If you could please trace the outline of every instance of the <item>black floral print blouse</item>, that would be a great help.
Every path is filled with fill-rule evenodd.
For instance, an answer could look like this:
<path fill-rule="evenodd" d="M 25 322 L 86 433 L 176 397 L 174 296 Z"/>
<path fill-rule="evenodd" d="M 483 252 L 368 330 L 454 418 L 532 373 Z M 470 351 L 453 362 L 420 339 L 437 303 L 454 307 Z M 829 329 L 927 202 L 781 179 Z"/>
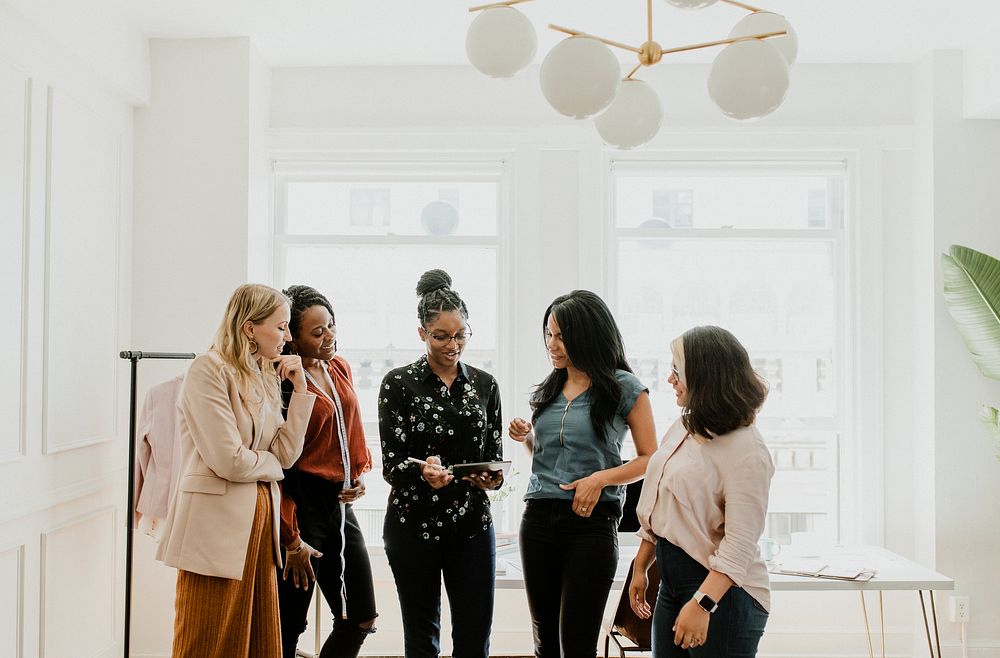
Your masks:
<path fill-rule="evenodd" d="M 488 373 L 460 362 L 459 373 L 449 389 L 430 368 L 425 355 L 412 364 L 392 370 L 382 379 L 378 407 L 384 478 L 391 486 L 387 513 L 396 515 L 401 523 L 423 539 L 437 541 L 449 535 L 474 536 L 490 527 L 492 520 L 487 494 L 476 486 L 457 478 L 443 488 L 435 490 L 422 478 L 419 464 L 407 461 L 408 456 L 425 459 L 429 456 L 439 456 L 444 466 L 502 459 L 501 404 L 497 381 Z"/>

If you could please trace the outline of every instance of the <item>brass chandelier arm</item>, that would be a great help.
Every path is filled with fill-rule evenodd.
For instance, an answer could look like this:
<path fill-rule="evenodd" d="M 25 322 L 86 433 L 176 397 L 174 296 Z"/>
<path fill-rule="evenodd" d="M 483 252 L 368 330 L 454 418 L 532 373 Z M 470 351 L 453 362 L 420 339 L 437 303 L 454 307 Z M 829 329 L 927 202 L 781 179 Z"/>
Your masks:
<path fill-rule="evenodd" d="M 740 41 L 751 39 L 765 39 L 787 35 L 787 31 L 782 30 L 717 40 L 665 49 L 660 50 L 660 55 L 664 55 L 730 44 Z M 610 46 L 617 47 L 637 54 L 642 56 L 642 49 L 625 44 L 554 24 L 549 24 L 548 28 L 573 36 L 581 36 L 595 39 Z M 659 61 L 659 57 L 657 57 L 651 64 Z"/>
<path fill-rule="evenodd" d="M 736 0 L 720 0 L 725 3 L 744 9 L 754 13 L 763 12 L 767 10 L 759 8 L 740 2 Z"/>
<path fill-rule="evenodd" d="M 633 75 L 642 67 L 642 63 L 635 65 L 631 70 L 625 77 L 626 80 L 631 80 Z"/>
<path fill-rule="evenodd" d="M 713 41 L 666 49 L 662 51 L 662 55 L 677 53 L 729 44 L 750 39 L 764 39 L 787 35 L 786 31 L 783 30 L 779 31 L 775 31 Z"/>
<path fill-rule="evenodd" d="M 647 0 L 647 41 L 653 41 L 653 27 L 652 4 L 652 0 Z"/>
<path fill-rule="evenodd" d="M 472 13 L 498 7 L 507 7 L 526 2 L 534 1 L 532 0 L 505 0 L 503 1 L 469 7 L 468 11 Z"/>
<path fill-rule="evenodd" d="M 567 34 L 571 36 L 581 36 L 595 39 L 607 45 L 619 48 L 638 54 L 640 53 L 640 48 L 631 46 L 625 44 L 575 30 L 549 23 L 548 27 L 553 30 Z"/>

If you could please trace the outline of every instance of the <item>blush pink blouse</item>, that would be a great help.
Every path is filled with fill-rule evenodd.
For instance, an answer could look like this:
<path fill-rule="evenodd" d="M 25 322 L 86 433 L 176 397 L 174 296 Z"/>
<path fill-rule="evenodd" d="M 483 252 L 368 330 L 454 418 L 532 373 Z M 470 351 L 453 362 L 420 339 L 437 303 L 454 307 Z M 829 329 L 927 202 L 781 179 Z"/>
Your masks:
<path fill-rule="evenodd" d="M 708 441 L 700 441 L 689 435 L 679 418 L 666 433 L 657 451 L 649 461 L 637 509 L 642 539 L 655 544 L 659 537 L 669 541 L 707 568 L 724 573 L 739 587 L 743 588 L 766 609 L 770 609 L 769 580 L 767 570 L 757 545 L 763 531 L 766 517 L 770 483 L 774 470 L 771 454 L 755 426 L 744 427 Z"/>

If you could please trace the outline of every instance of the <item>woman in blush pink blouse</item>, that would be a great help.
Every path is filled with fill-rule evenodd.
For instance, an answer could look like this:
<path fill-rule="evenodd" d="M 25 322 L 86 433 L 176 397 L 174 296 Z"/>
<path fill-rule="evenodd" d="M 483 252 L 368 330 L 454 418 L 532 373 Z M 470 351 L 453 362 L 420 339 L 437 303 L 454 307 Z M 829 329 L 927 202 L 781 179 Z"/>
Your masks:
<path fill-rule="evenodd" d="M 643 539 L 635 561 L 629 595 L 631 606 L 640 617 L 652 619 L 653 657 L 741 658 L 755 656 L 767 620 L 770 602 L 768 575 L 757 546 L 766 518 L 770 482 L 774 471 L 770 453 L 753 422 L 767 395 L 767 385 L 753 370 L 746 350 L 731 333 L 716 326 L 694 327 L 672 342 L 673 369 L 668 381 L 673 387 L 682 416 L 670 427 L 648 465 L 637 510 Z M 653 611 L 646 602 L 647 569 L 655 555 L 662 581 Z"/>

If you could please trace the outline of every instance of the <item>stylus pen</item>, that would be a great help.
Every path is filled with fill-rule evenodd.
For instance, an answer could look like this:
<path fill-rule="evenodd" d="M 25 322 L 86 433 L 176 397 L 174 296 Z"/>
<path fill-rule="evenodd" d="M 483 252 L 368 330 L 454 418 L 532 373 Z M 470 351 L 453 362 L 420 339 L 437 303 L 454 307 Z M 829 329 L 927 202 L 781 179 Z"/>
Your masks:
<path fill-rule="evenodd" d="M 433 464 L 423 460 L 413 457 L 407 457 L 408 461 L 422 465 L 427 466 L 441 470 L 449 470 L 449 469 L 439 464 Z"/>

